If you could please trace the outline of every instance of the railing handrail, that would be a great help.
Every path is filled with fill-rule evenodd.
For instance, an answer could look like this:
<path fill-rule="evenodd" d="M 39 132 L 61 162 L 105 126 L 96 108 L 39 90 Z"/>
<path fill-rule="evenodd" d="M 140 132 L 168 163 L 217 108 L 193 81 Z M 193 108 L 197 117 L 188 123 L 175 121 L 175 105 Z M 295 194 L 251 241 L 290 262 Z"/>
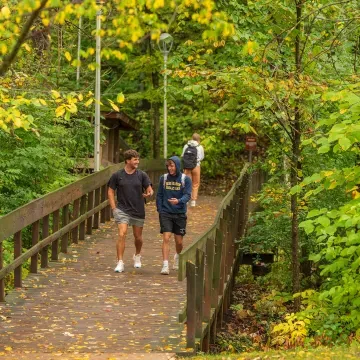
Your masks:
<path fill-rule="evenodd" d="M 0 218 L 0 243 L 17 232 L 37 221 L 95 189 L 107 183 L 111 175 L 123 167 L 124 162 L 107 167 L 100 171 L 90 175 L 58 189 L 32 201 L 16 209 Z M 139 168 L 143 170 L 151 169 L 160 170 L 160 164 L 163 164 L 163 160 L 149 160 L 145 159 L 141 161 Z"/>
<path fill-rule="evenodd" d="M 194 261 L 196 252 L 193 254 L 194 258 L 190 259 L 189 254 L 194 251 L 194 249 L 202 247 L 204 245 L 203 243 L 206 239 L 212 235 L 212 232 L 214 232 L 219 224 L 220 219 L 224 208 L 228 205 L 229 201 L 233 195 L 239 185 L 243 180 L 245 175 L 249 168 L 250 164 L 246 163 L 243 168 L 238 179 L 234 183 L 232 187 L 225 197 L 222 200 L 219 206 L 215 219 L 213 223 L 206 231 L 201 234 L 185 249 L 181 253 L 179 259 L 179 263 L 178 280 L 183 281 L 186 277 L 186 261 L 190 260 Z"/>

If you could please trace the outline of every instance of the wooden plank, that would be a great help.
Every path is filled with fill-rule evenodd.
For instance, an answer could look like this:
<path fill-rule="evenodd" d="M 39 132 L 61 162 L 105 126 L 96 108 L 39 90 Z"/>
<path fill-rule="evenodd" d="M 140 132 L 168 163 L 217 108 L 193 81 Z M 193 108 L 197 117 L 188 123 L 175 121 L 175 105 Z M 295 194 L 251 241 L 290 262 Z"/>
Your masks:
<path fill-rule="evenodd" d="M 69 224 L 69 205 L 65 205 L 62 210 L 62 228 Z M 61 252 L 63 253 L 67 253 L 68 245 L 69 234 L 67 233 L 66 233 L 62 236 L 61 241 Z"/>
<path fill-rule="evenodd" d="M 53 214 L 53 220 L 52 233 L 55 233 L 59 230 L 60 214 L 59 210 L 55 210 Z M 58 259 L 59 247 L 59 242 L 57 238 L 52 244 L 52 250 L 51 259 L 55 261 L 59 260 Z"/>
<path fill-rule="evenodd" d="M 104 207 L 108 205 L 108 200 L 102 204 L 88 212 L 74 221 L 52 234 L 47 238 L 41 241 L 34 246 L 28 250 L 15 260 L 2 269 L 0 271 L 0 279 L 2 279 L 9 273 L 28 259 L 39 252 L 42 248 L 50 244 L 61 237 L 66 234 L 70 231 L 76 226 L 77 226 L 88 217 L 93 215 L 97 211 L 101 210 Z"/>
<path fill-rule="evenodd" d="M 84 215 L 86 211 L 86 195 L 84 195 L 81 197 L 80 204 L 80 216 Z M 79 228 L 79 240 L 84 240 L 85 238 L 85 221 L 84 221 L 80 223 Z"/>
<path fill-rule="evenodd" d="M 38 243 L 39 239 L 39 220 L 32 224 L 32 247 L 33 247 Z M 37 273 L 38 265 L 38 252 L 31 257 L 30 272 L 33 273 Z"/>
<path fill-rule="evenodd" d="M 80 199 L 77 199 L 74 201 L 73 208 L 72 220 L 76 220 L 79 216 L 80 208 Z M 78 244 L 78 239 L 79 229 L 80 228 L 76 227 L 72 230 L 71 235 L 71 237 L 72 243 Z"/>
<path fill-rule="evenodd" d="M 201 249 L 197 249 L 196 258 L 196 286 L 195 284 L 196 292 L 196 297 L 195 295 L 196 301 L 195 305 L 196 307 L 196 322 L 195 337 L 202 338 L 203 309 L 204 293 L 204 283 L 205 261 L 204 263 L 205 258 L 205 254 Z"/>
<path fill-rule="evenodd" d="M 86 194 L 107 183 L 112 174 L 123 167 L 125 163 L 121 163 L 110 166 L 103 170 L 95 173 L 55 191 L 33 201 L 19 208 L 0 218 L 0 242 L 38 220 L 42 219 L 45 216 L 50 214 Z M 145 170 L 156 171 L 164 168 L 163 160 L 149 160 L 143 159 L 138 168 Z"/>
<path fill-rule="evenodd" d="M 21 256 L 22 252 L 22 235 L 21 230 L 14 235 L 14 259 L 15 259 Z M 17 287 L 22 287 L 22 265 L 21 265 L 14 269 L 14 286 Z"/>
<path fill-rule="evenodd" d="M 187 338 L 187 348 L 195 348 L 195 338 L 196 316 L 196 283 L 195 264 L 188 261 L 186 265 L 187 281 Z"/>
<path fill-rule="evenodd" d="M 94 206 L 94 192 L 92 191 L 88 193 L 87 206 L 87 210 L 88 212 L 92 210 Z M 92 229 L 93 219 L 94 218 L 90 217 L 88 219 L 87 217 L 86 228 L 86 234 L 91 235 L 92 233 Z"/>
<path fill-rule="evenodd" d="M 4 302 L 5 300 L 5 286 L 4 279 L 0 279 L 0 302 Z M 3 259 L 3 245 L 0 241 L 0 272 L 3 267 L 4 260 Z"/>
<path fill-rule="evenodd" d="M 103 202 L 108 198 L 107 191 L 108 191 L 108 187 L 105 185 L 104 184 L 101 188 L 101 202 Z M 105 223 L 105 208 L 101 210 L 100 221 L 101 223 Z"/>
<path fill-rule="evenodd" d="M 211 308 L 211 300 L 213 281 L 214 256 L 215 252 L 215 243 L 213 239 L 208 239 L 206 245 L 205 260 L 206 264 L 205 269 L 204 294 L 204 301 L 203 318 L 205 322 L 210 322 Z"/>
<path fill-rule="evenodd" d="M 220 282 L 221 263 L 222 253 L 222 249 L 223 235 L 221 231 L 217 227 L 216 231 L 215 244 L 214 265 L 213 277 L 212 290 L 213 288 L 211 299 L 211 305 L 213 308 L 217 308 L 218 302 L 218 297 Z"/>
<path fill-rule="evenodd" d="M 221 256 L 220 271 L 220 278 L 218 290 L 218 295 L 223 295 L 224 285 L 226 281 L 225 277 L 226 277 L 225 271 L 226 259 L 226 246 L 227 236 L 226 225 L 226 221 L 223 217 L 220 220 L 220 231 L 221 231 L 223 235 Z"/>
<path fill-rule="evenodd" d="M 99 188 L 95 190 L 95 196 L 94 205 L 95 207 L 99 205 L 100 203 L 100 188 Z M 94 214 L 94 223 L 93 228 L 98 229 L 99 227 L 99 220 L 100 215 L 98 211 L 97 213 Z"/>
<path fill-rule="evenodd" d="M 49 235 L 49 215 L 48 215 L 43 218 L 42 229 L 42 239 L 44 239 L 48 237 Z M 48 267 L 48 246 L 47 246 L 43 248 L 41 252 L 41 268 L 45 268 Z"/>

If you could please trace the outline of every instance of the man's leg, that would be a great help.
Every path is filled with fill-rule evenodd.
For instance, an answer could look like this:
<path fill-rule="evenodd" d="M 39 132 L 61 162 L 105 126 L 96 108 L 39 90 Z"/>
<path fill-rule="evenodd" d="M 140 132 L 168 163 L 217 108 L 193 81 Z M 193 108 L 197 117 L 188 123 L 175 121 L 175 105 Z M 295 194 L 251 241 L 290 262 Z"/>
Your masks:
<path fill-rule="evenodd" d="M 125 249 L 125 241 L 127 232 L 128 224 L 124 223 L 118 223 L 118 238 L 116 244 L 117 257 L 118 261 L 116 268 L 115 267 L 115 272 L 120 273 L 124 272 L 124 266 L 123 257 Z"/>
<path fill-rule="evenodd" d="M 170 248 L 170 244 L 171 232 L 164 232 L 163 235 L 162 253 L 163 257 L 163 261 L 167 261 L 169 260 Z"/>
<path fill-rule="evenodd" d="M 117 253 L 117 257 L 118 261 L 121 260 L 123 260 L 123 257 L 125 249 L 125 241 L 127 233 L 128 225 L 129 224 L 123 223 L 119 224 L 118 225 L 118 239 L 116 245 Z"/>
<path fill-rule="evenodd" d="M 174 235 L 175 241 L 176 253 L 179 254 L 180 254 L 183 248 L 183 236 L 181 235 Z"/>
<path fill-rule="evenodd" d="M 198 192 L 200 184 L 200 166 L 198 166 L 193 169 L 192 170 L 192 192 L 191 199 L 196 201 L 198 197 Z"/>
<path fill-rule="evenodd" d="M 135 249 L 136 249 L 135 254 L 135 255 L 139 255 L 140 254 L 143 243 L 142 235 L 143 227 L 133 226 L 133 230 Z"/>

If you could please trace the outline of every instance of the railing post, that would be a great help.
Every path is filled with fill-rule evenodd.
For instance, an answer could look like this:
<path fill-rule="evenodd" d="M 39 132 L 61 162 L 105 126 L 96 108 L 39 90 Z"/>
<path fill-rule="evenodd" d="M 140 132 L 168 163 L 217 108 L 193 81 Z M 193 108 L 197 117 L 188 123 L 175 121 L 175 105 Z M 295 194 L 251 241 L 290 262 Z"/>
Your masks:
<path fill-rule="evenodd" d="M 97 188 L 95 191 L 95 203 L 94 207 L 98 206 L 100 203 L 100 188 Z M 94 223 L 93 227 L 96 229 L 100 228 L 99 227 L 99 212 L 98 212 L 94 214 Z"/>
<path fill-rule="evenodd" d="M 22 254 L 22 234 L 20 230 L 19 232 L 15 233 L 14 238 L 14 260 Z M 19 265 L 14 271 L 14 286 L 17 287 L 22 287 L 22 265 Z"/>
<path fill-rule="evenodd" d="M 48 237 L 49 235 L 49 215 L 47 215 L 43 218 L 42 231 L 42 239 L 44 239 Z M 48 267 L 48 245 L 41 250 L 41 267 L 44 268 Z"/>
<path fill-rule="evenodd" d="M 61 211 L 57 210 L 53 212 L 53 220 L 52 233 L 58 232 L 59 228 L 60 216 L 60 212 Z M 56 261 L 58 260 L 59 246 L 59 241 L 57 238 L 52 244 L 52 249 L 51 260 Z"/>
<path fill-rule="evenodd" d="M 80 199 L 76 199 L 74 202 L 73 207 L 73 216 L 72 220 L 76 220 L 79 216 L 80 208 Z M 78 244 L 78 238 L 79 228 L 77 225 L 72 231 L 72 243 Z"/>
<path fill-rule="evenodd" d="M 204 304 L 203 317 L 205 322 L 210 322 L 211 309 L 211 305 L 213 280 L 214 260 L 215 248 L 215 243 L 213 239 L 210 238 L 207 240 L 206 247 L 205 259 L 206 263 L 205 271 L 204 294 Z"/>
<path fill-rule="evenodd" d="M 86 211 L 86 195 L 83 195 L 80 200 L 80 216 L 82 216 Z M 85 238 L 85 219 L 84 221 L 80 223 L 79 228 L 79 240 L 84 240 Z"/>
<path fill-rule="evenodd" d="M 93 209 L 94 195 L 94 191 L 92 191 L 88 193 L 88 200 L 87 207 L 87 211 L 89 211 Z M 92 216 L 91 216 L 87 219 L 86 234 L 91 235 L 92 233 Z"/>
<path fill-rule="evenodd" d="M 196 329 L 195 334 L 196 338 L 202 338 L 203 309 L 204 293 L 204 253 L 201 249 L 197 249 L 196 254 L 196 309 Z"/>
<path fill-rule="evenodd" d="M 195 339 L 196 317 L 196 284 L 195 265 L 189 261 L 186 263 L 187 285 L 187 308 L 186 312 L 187 316 L 187 347 L 195 349 Z"/>
<path fill-rule="evenodd" d="M 62 213 L 62 227 L 66 226 L 69 222 L 69 205 L 65 205 L 63 208 Z M 68 240 L 69 234 L 67 233 L 63 235 L 61 239 L 61 252 L 63 253 L 67 253 L 68 244 Z"/>
<path fill-rule="evenodd" d="M 4 278 L 2 279 L 0 279 L 0 302 L 5 302 L 5 285 Z M 0 242 L 0 271 L 3 267 L 3 244 L 4 243 Z"/>
<path fill-rule="evenodd" d="M 104 184 L 101 188 L 101 203 L 105 201 L 107 197 L 107 186 L 105 185 Z M 105 208 L 101 210 L 101 214 L 100 219 L 101 223 L 105 223 L 106 222 L 106 218 L 105 214 L 106 212 Z"/>
<path fill-rule="evenodd" d="M 36 245 L 38 243 L 39 237 L 39 219 L 32 224 L 32 246 Z M 31 258 L 30 272 L 33 273 L 37 273 L 38 265 L 38 253 L 34 255 Z"/>

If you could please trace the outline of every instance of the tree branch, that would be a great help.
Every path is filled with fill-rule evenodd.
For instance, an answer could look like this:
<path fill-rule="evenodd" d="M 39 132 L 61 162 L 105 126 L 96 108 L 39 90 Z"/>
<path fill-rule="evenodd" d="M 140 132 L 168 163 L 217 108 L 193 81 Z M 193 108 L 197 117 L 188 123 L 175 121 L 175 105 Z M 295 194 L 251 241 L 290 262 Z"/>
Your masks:
<path fill-rule="evenodd" d="M 42 0 L 38 9 L 35 10 L 30 16 L 22 30 L 20 35 L 14 47 L 10 53 L 6 56 L 4 58 L 0 66 L 0 76 L 4 76 L 10 67 L 16 56 L 21 46 L 26 39 L 27 35 L 30 30 L 30 29 L 34 22 L 41 12 L 45 6 L 48 0 Z"/>

